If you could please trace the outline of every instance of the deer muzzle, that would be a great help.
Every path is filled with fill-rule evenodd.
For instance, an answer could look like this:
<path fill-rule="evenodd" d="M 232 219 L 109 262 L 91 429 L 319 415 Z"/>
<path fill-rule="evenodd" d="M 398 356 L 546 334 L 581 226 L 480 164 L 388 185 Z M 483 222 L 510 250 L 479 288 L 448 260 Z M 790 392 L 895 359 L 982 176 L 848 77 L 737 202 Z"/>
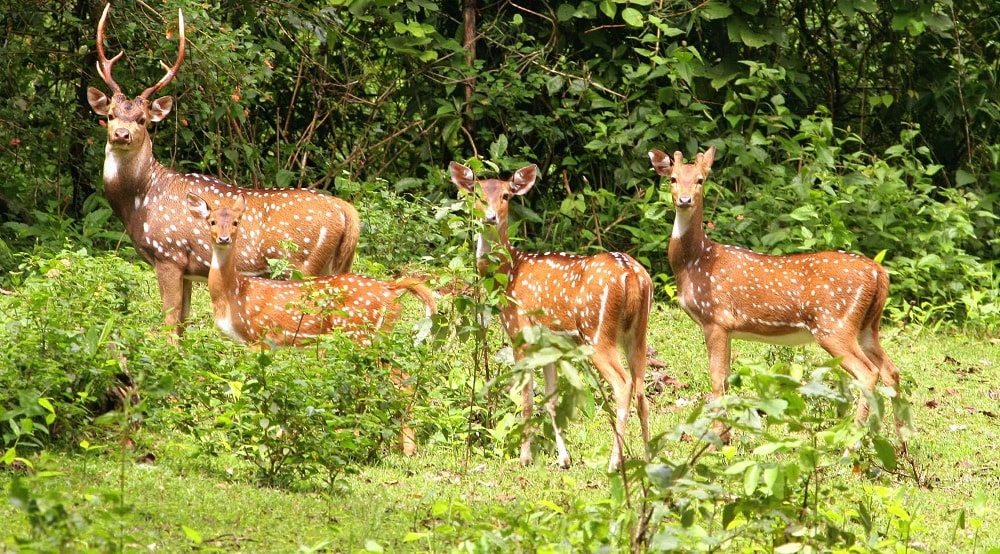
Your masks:
<path fill-rule="evenodd" d="M 123 127 L 118 128 L 114 129 L 110 136 L 110 142 L 113 144 L 121 144 L 126 145 L 131 143 L 132 139 L 131 134 L 128 129 Z"/>

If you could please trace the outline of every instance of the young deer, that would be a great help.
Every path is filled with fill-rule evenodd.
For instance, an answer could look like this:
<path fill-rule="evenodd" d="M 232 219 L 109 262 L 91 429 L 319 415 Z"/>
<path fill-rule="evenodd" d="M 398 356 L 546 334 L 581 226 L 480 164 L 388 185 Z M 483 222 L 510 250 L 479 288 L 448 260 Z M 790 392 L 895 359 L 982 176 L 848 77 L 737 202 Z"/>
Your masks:
<path fill-rule="evenodd" d="M 492 179 L 477 181 L 471 168 L 452 161 L 449 167 L 452 180 L 462 190 L 484 200 L 485 228 L 477 248 L 477 267 L 481 274 L 489 269 L 487 256 L 496 246 L 506 251 L 498 270 L 508 276 L 507 301 L 501 312 L 502 324 L 512 341 L 526 327 L 538 324 L 593 347 L 592 361 L 600 374 L 612 386 L 616 409 L 616 418 L 608 470 L 620 467 L 631 398 L 635 396 L 644 444 L 649 442 L 647 399 L 645 395 L 646 343 L 647 324 L 652 302 L 653 284 L 647 272 L 634 258 L 619 252 L 582 256 L 560 253 L 526 253 L 513 247 L 508 240 L 508 205 L 512 196 L 526 194 L 535 183 L 537 167 L 532 165 L 517 170 L 510 180 Z M 556 420 L 556 370 L 552 364 L 544 368 L 545 394 L 555 433 L 559 466 L 570 467 L 570 458 Z M 522 389 L 522 415 L 526 423 L 532 415 L 534 398 L 533 386 L 530 382 Z M 521 445 L 520 461 L 525 466 L 532 461 L 530 434 L 526 434 Z M 619 358 L 619 346 L 626 352 L 630 371 L 626 371 Z M 515 358 L 521 359 L 525 352 L 515 349 Z"/>
<path fill-rule="evenodd" d="M 189 193 L 187 198 L 190 214 L 208 222 L 212 246 L 211 267 L 208 274 L 208 284 L 216 324 L 221 331 L 237 342 L 279 346 L 297 346 L 338 329 L 360 345 L 368 345 L 380 329 L 389 330 L 402 313 L 402 306 L 397 302 L 402 294 L 409 292 L 417 296 L 425 306 L 428 317 L 437 311 L 432 291 L 417 279 L 403 279 L 388 282 L 351 274 L 318 277 L 308 281 L 284 281 L 244 275 L 238 270 L 235 251 L 241 239 L 242 220 L 247 208 L 245 197 L 240 194 L 230 207 L 210 207 L 206 201 L 194 193 Z M 404 424 L 403 449 L 409 455 L 415 450 L 412 431 Z"/>
<path fill-rule="evenodd" d="M 888 274 L 879 264 L 865 257 L 844 252 L 806 253 L 780 256 L 760 254 L 743 248 L 715 243 L 703 231 L 703 184 L 710 171 L 716 150 L 714 146 L 704 153 L 698 153 L 694 164 L 684 164 L 682 152 L 675 152 L 673 162 L 663 151 L 651 150 L 649 156 L 653 167 L 660 175 L 669 177 L 676 214 L 668 251 L 669 261 L 677 283 L 679 305 L 702 327 L 709 356 L 709 371 L 713 397 L 725 395 L 731 360 L 731 338 L 783 345 L 800 345 L 815 341 L 832 356 L 841 358 L 843 367 L 867 390 L 873 392 L 879 379 L 898 392 L 899 371 L 882 349 L 879 340 L 879 325 L 889 286 Z M 856 422 L 861 426 L 867 421 L 869 405 L 863 394 L 858 403 Z M 728 443 L 729 433 L 727 429 L 720 432 L 721 438 Z M 902 441 L 900 418 L 896 418 L 897 433 Z"/>
<path fill-rule="evenodd" d="M 268 271 L 268 258 L 287 257 L 302 273 L 312 276 L 350 271 L 360 232 L 360 219 L 354 207 L 341 199 L 313 191 L 300 189 L 243 190 L 206 175 L 178 173 L 160 164 L 153 155 L 149 127 L 167 116 L 174 102 L 170 95 L 151 100 L 151 96 L 172 81 L 184 58 L 185 42 L 183 14 L 179 11 L 179 52 L 175 64 L 167 69 L 163 78 L 134 99 L 129 99 L 112 77 L 113 64 L 123 56 L 123 51 L 108 60 L 104 47 L 104 31 L 110 7 L 109 3 L 104 9 L 97 28 L 97 71 L 111 91 L 111 98 L 92 86 L 88 90 L 88 100 L 95 113 L 107 117 L 107 141 L 103 176 L 105 193 L 115 214 L 122 222 L 137 252 L 155 268 L 167 326 L 179 334 L 190 310 L 191 280 L 203 280 L 208 274 L 212 247 L 186 208 L 186 194 L 192 191 L 216 204 L 241 194 L 246 197 L 247 211 L 243 221 L 245 238 L 235 256 L 239 272 L 260 275 Z M 299 246 L 298 251 L 290 251 L 281 244 L 287 240 Z"/>

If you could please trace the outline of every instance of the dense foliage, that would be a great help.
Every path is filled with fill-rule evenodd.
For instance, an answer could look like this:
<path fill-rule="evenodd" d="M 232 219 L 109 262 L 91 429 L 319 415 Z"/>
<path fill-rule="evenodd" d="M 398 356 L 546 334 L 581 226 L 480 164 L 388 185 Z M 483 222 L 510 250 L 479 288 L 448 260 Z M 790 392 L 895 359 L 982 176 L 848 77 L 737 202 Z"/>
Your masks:
<path fill-rule="evenodd" d="M 112 11 L 107 47 L 128 52 L 119 69 L 125 91 L 134 94 L 161 76 L 156 61 L 176 53 L 176 9 L 184 10 L 190 46 L 186 62 L 168 92 L 180 101 L 154 137 L 158 157 L 170 166 L 209 173 L 250 186 L 314 186 L 363 202 L 372 189 L 342 188 L 341 181 L 378 183 L 435 202 L 454 195 L 442 175 L 451 160 L 481 155 L 507 173 L 526 163 L 540 164 L 543 186 L 524 211 L 524 234 L 550 247 L 581 251 L 615 248 L 632 251 L 669 285 L 665 248 L 671 214 L 644 154 L 651 147 L 692 153 L 715 143 L 720 149 L 707 212 L 718 239 L 777 253 L 839 247 L 883 257 L 895 280 L 893 302 L 899 313 L 926 319 L 948 318 L 988 327 L 996 321 L 998 239 L 996 229 L 1000 183 L 997 114 L 995 3 L 905 0 L 668 2 L 610 0 L 524 5 L 516 3 L 345 0 L 210 4 L 178 0 L 156 4 L 121 2 Z M 3 45 L 0 116 L 0 166 L 8 177 L 0 186 L 0 265 L 12 267 L 11 252 L 37 246 L 58 250 L 64 238 L 105 249 L 119 242 L 119 228 L 99 193 L 104 132 L 84 100 L 86 85 L 104 86 L 94 72 L 94 25 L 103 3 L 79 0 L 43 10 L 34 2 L 6 3 L 0 20 L 9 32 Z"/>

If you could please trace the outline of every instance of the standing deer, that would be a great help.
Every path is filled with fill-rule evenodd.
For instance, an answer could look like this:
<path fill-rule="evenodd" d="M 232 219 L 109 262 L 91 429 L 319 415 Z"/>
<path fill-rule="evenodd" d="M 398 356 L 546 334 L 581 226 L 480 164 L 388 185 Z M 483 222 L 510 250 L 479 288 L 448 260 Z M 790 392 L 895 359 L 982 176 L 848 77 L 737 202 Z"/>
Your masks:
<path fill-rule="evenodd" d="M 375 334 L 383 329 L 389 330 L 402 313 L 402 307 L 397 301 L 406 291 L 415 294 L 425 306 L 428 318 L 437 310 L 432 291 L 416 279 L 404 279 L 388 282 L 351 274 L 323 276 L 303 281 L 284 281 L 244 275 L 238 269 L 234 251 L 244 239 L 239 236 L 246 232 L 242 222 L 248 208 L 245 195 L 240 194 L 230 207 L 222 206 L 212 208 L 204 199 L 193 193 L 187 195 L 188 209 L 193 217 L 207 222 L 212 246 L 211 266 L 208 275 L 208 284 L 216 324 L 223 333 L 239 343 L 258 343 L 262 345 L 297 346 L 335 330 L 342 330 L 345 335 L 361 345 L 371 344 Z M 412 430 L 404 424 L 403 435 L 403 450 L 407 455 L 416 451 Z M 406 377 L 397 372 L 400 381 Z"/>
<path fill-rule="evenodd" d="M 703 229 L 703 184 L 712 166 L 716 150 L 713 145 L 704 153 L 698 153 L 693 164 L 684 164 L 682 152 L 675 152 L 673 162 L 663 151 L 651 150 L 649 156 L 653 167 L 659 175 L 669 177 L 676 214 L 668 249 L 669 262 L 677 283 L 679 305 L 702 327 L 709 356 L 709 371 L 713 397 L 725 395 L 731 360 L 731 338 L 783 345 L 800 345 L 815 341 L 832 356 L 841 359 L 841 365 L 867 390 L 873 393 L 879 379 L 898 392 L 899 371 L 882 349 L 879 340 L 879 325 L 889 286 L 888 273 L 877 263 L 865 257 L 840 251 L 775 256 L 762 254 L 738 247 L 716 243 L 706 236 Z M 868 420 L 868 402 L 862 393 L 857 407 L 856 422 L 860 427 Z M 720 428 L 720 439 L 729 442 L 729 430 Z M 896 417 L 896 429 L 902 443 L 901 420 Z"/>
<path fill-rule="evenodd" d="M 517 170 L 509 180 L 491 179 L 477 181 L 471 168 L 452 161 L 449 167 L 452 180 L 465 193 L 482 196 L 485 228 L 477 244 L 477 269 L 484 274 L 489 270 L 488 254 L 497 246 L 505 251 L 498 271 L 507 275 L 506 303 L 499 314 L 506 332 L 512 341 L 528 326 L 541 325 L 554 332 L 571 336 L 579 343 L 594 347 L 590 358 L 600 374 L 612 387 L 616 408 L 616 418 L 608 470 L 620 467 L 631 399 L 634 394 L 645 445 L 649 440 L 647 399 L 645 395 L 646 341 L 648 319 L 652 303 L 653 283 L 644 267 L 625 253 L 616 252 L 585 256 L 560 253 L 527 253 L 514 248 L 508 240 L 508 207 L 512 195 L 525 195 L 535 184 L 537 166 L 531 165 Z M 556 420 L 556 369 L 551 363 L 543 369 L 548 411 L 552 419 L 558 453 L 558 466 L 570 467 L 570 458 Z M 529 381 L 522 390 L 522 416 L 526 423 L 531 419 L 534 400 L 533 384 Z M 532 462 L 531 435 L 526 433 L 521 445 L 520 460 L 524 466 Z M 626 352 L 630 371 L 626 371 L 619 358 L 619 346 Z M 517 347 L 514 355 L 519 361 L 526 353 Z"/>
<path fill-rule="evenodd" d="M 198 174 L 181 174 L 162 165 L 153 156 L 149 126 L 165 118 L 172 108 L 173 97 L 165 96 L 151 101 L 150 97 L 171 82 L 184 58 L 185 40 L 183 14 L 179 11 L 179 52 L 175 65 L 166 68 L 165 77 L 130 101 L 112 77 L 113 64 L 124 55 L 124 50 L 109 60 L 104 49 L 104 30 L 110 7 L 109 3 L 104 9 L 97 28 L 97 71 L 112 92 L 111 99 L 95 87 L 88 88 L 88 100 L 95 113 L 107 117 L 108 134 L 103 175 L 105 193 L 114 212 L 122 222 L 136 250 L 155 270 L 165 315 L 165 323 L 179 335 L 190 311 L 191 279 L 201 280 L 207 277 L 211 255 L 209 241 L 186 208 L 186 196 L 190 190 L 215 203 L 243 194 L 246 198 L 247 212 L 244 222 L 246 237 L 236 255 L 238 270 L 248 274 L 265 274 L 268 269 L 267 258 L 286 257 L 303 273 L 309 276 L 348 272 L 352 264 L 360 232 L 360 220 L 355 208 L 341 199 L 308 190 L 249 190 L 229 185 L 215 178 Z M 282 245 L 286 240 L 295 243 L 299 249 L 291 252 Z"/>

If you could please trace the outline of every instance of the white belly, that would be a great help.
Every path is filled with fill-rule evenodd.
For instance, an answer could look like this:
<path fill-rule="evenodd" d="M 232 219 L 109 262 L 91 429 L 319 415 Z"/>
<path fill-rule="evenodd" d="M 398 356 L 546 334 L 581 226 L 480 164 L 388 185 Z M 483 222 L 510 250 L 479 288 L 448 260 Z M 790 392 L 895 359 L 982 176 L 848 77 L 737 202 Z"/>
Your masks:
<path fill-rule="evenodd" d="M 737 339 L 786 346 L 796 346 L 810 344 L 816 340 L 808 330 L 802 329 L 791 333 L 779 335 L 762 335 L 744 332 L 733 332 L 732 337 Z"/>

